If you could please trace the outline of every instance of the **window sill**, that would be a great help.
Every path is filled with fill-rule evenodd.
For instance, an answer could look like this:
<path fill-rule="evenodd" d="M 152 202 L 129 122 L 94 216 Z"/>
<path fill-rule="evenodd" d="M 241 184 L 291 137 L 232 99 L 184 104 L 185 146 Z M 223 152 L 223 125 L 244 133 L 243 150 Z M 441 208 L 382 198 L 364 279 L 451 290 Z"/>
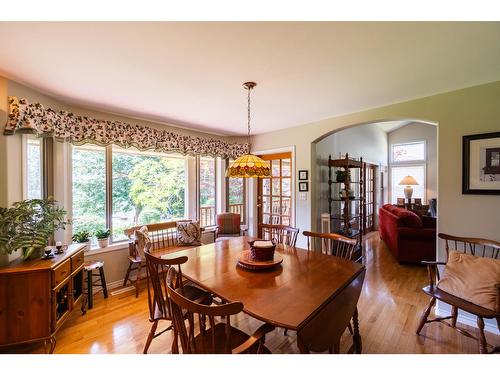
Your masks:
<path fill-rule="evenodd" d="M 123 250 L 128 248 L 128 242 L 124 241 L 126 242 L 121 242 L 112 244 L 105 247 L 104 248 L 96 247 L 91 248 L 90 250 L 85 252 L 85 256 L 91 256 L 104 253 Z"/>

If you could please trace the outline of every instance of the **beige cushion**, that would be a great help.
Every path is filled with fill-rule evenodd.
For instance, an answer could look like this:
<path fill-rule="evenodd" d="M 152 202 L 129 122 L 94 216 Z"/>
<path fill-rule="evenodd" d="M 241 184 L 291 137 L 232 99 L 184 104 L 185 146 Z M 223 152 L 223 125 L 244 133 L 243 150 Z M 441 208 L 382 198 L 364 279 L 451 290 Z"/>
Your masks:
<path fill-rule="evenodd" d="M 202 232 L 200 226 L 198 222 L 178 222 L 177 229 L 177 245 L 182 246 L 192 245 L 193 246 L 197 246 L 201 245 L 201 236 Z"/>
<path fill-rule="evenodd" d="M 477 305 L 491 310 L 496 311 L 497 288 L 494 286 L 500 283 L 500 260 L 489 258 L 475 256 L 456 251 L 451 249 L 443 276 L 437 285 L 439 289 Z"/>
<path fill-rule="evenodd" d="M 152 243 L 148 230 L 147 226 L 142 226 L 140 229 L 135 231 L 135 236 L 137 241 L 137 245 L 138 255 L 144 260 L 145 258 L 144 253 L 145 249 L 150 247 Z"/>

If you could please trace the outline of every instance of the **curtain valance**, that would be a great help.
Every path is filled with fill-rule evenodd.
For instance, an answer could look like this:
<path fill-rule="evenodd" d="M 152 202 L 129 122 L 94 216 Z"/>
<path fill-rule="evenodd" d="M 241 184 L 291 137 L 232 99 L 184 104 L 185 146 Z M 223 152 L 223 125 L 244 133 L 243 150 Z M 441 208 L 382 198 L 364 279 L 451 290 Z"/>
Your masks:
<path fill-rule="evenodd" d="M 93 143 L 103 146 L 114 144 L 123 147 L 135 147 L 141 150 L 153 150 L 161 152 L 173 152 L 194 155 L 205 155 L 234 158 L 249 152 L 249 144 L 229 143 L 220 139 L 212 138 L 195 137 L 176 133 L 169 131 L 146 126 L 130 124 L 120 121 L 99 120 L 77 115 L 66 111 L 55 111 L 38 103 L 30 103 L 25 99 L 19 99 L 14 96 L 9 96 L 9 117 L 4 131 L 4 135 L 11 135 L 17 132 L 24 133 L 31 133 L 41 136 L 49 136 L 63 142 L 70 142 L 77 145 L 87 143 Z"/>

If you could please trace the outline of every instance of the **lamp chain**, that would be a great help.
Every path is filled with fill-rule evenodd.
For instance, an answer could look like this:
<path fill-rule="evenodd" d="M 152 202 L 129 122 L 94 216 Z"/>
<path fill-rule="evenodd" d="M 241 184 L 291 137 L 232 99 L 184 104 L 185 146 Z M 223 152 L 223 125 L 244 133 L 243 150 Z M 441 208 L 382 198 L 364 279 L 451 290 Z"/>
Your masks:
<path fill-rule="evenodd" d="M 250 107 L 251 103 L 250 98 L 250 93 L 251 89 L 249 86 L 248 91 L 248 100 L 247 98 L 248 104 L 247 114 L 248 116 L 248 147 L 250 147 L 250 128 L 251 116 Z"/>

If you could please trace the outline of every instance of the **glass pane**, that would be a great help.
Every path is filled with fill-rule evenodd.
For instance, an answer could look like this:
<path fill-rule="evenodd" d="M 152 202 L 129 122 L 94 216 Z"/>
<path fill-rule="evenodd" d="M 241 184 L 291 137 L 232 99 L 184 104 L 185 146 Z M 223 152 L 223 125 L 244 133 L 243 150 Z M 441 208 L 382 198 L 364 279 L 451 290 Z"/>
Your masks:
<path fill-rule="evenodd" d="M 200 170 L 199 178 L 200 180 L 199 190 L 200 194 L 199 198 L 200 210 L 200 225 L 203 227 L 215 225 L 216 205 L 215 201 L 216 197 L 215 161 L 215 158 L 201 157 L 199 162 Z"/>
<path fill-rule="evenodd" d="M 245 220 L 243 215 L 244 213 L 244 178 L 228 178 L 228 190 L 229 208 L 229 212 L 233 213 L 237 213 L 241 215 L 241 221 Z"/>
<path fill-rule="evenodd" d="M 285 225 L 290 225 L 290 218 L 287 216 L 282 216 L 282 224 Z"/>
<path fill-rule="evenodd" d="M 282 181 L 282 193 L 280 193 L 284 196 L 290 196 L 291 194 L 291 180 L 288 178 L 283 178 Z"/>
<path fill-rule="evenodd" d="M 151 152 L 142 152 L 135 149 L 124 149 L 113 145 L 112 152 L 112 213 L 113 241 L 119 241 L 127 238 L 123 233 L 124 229 L 134 226 L 184 218 L 184 203 L 185 176 L 184 157 Z"/>
<path fill-rule="evenodd" d="M 26 176 L 27 180 L 26 182 L 27 190 L 27 199 L 40 199 L 42 196 L 42 187 L 41 172 L 41 139 L 27 139 L 27 172 Z"/>
<path fill-rule="evenodd" d="M 270 224 L 270 216 L 266 214 L 264 214 L 263 217 L 263 223 L 266 224 Z"/>
<path fill-rule="evenodd" d="M 263 213 L 268 213 L 272 212 L 269 210 L 271 209 L 270 204 L 270 197 L 263 197 L 263 203 L 262 207 Z"/>
<path fill-rule="evenodd" d="M 282 214 L 284 215 L 288 215 L 292 214 L 290 212 L 291 202 L 291 198 L 283 198 L 282 201 Z"/>
<path fill-rule="evenodd" d="M 263 195 L 269 195 L 271 194 L 270 179 L 268 178 L 264 178 L 266 179 L 262 179 L 263 191 Z"/>
<path fill-rule="evenodd" d="M 272 176 L 280 176 L 280 160 L 272 160 Z"/>
<path fill-rule="evenodd" d="M 280 215 L 281 213 L 280 202 L 280 198 L 276 198 L 274 196 L 272 199 L 272 214 L 276 215 Z"/>
<path fill-rule="evenodd" d="M 398 185 L 405 176 L 411 176 L 417 181 L 418 185 L 412 185 L 413 191 L 412 198 L 421 198 L 424 203 L 425 183 L 425 167 L 422 165 L 419 166 L 397 167 L 391 167 L 391 202 L 396 205 L 397 201 L 397 198 L 405 198 L 404 191 L 405 185 Z"/>
<path fill-rule="evenodd" d="M 282 176 L 291 176 L 291 167 L 290 169 L 291 164 L 291 160 L 289 159 L 282 159 Z"/>
<path fill-rule="evenodd" d="M 73 211 L 73 234 L 80 231 L 85 230 L 92 233 L 99 228 L 105 229 L 106 225 L 105 203 L 106 199 L 105 172 L 105 148 L 91 145 L 85 145 L 83 146 L 73 146 L 72 153 L 72 189 Z M 92 237 L 92 246 L 97 244 L 95 237 Z"/>
<path fill-rule="evenodd" d="M 278 178 L 273 178 L 272 181 L 272 195 L 280 195 L 280 179 Z"/>
<path fill-rule="evenodd" d="M 411 161 L 416 161 L 425 160 L 425 146 L 424 142 L 417 142 L 419 143 L 414 143 L 400 144 L 392 145 L 392 157 L 394 162 Z"/>

